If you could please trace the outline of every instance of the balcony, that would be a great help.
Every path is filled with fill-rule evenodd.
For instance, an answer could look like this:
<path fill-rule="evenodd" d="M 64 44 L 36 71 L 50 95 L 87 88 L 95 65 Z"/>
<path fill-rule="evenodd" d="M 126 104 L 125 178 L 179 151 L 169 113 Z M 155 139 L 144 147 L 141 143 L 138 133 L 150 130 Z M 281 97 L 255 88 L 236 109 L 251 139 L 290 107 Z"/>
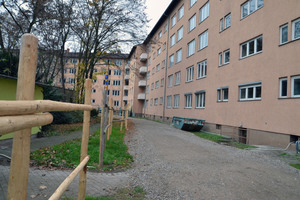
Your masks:
<path fill-rule="evenodd" d="M 140 66 L 139 73 L 142 74 L 146 74 L 147 72 L 147 67 L 146 66 L 142 66 L 141 68 Z"/>
<path fill-rule="evenodd" d="M 123 89 L 125 90 L 129 90 L 129 86 L 127 86 L 125 85 Z"/>
<path fill-rule="evenodd" d="M 146 80 L 141 80 L 138 82 L 138 86 L 141 87 L 146 87 Z"/>
<path fill-rule="evenodd" d="M 123 101 L 128 101 L 128 96 L 123 96 Z"/>
<path fill-rule="evenodd" d="M 129 80 L 130 76 L 129 75 L 125 75 L 124 79 L 125 77 L 125 80 Z"/>
<path fill-rule="evenodd" d="M 145 93 L 142 93 L 138 94 L 138 95 L 137 99 L 140 100 L 145 100 L 146 96 Z"/>
<path fill-rule="evenodd" d="M 148 58 L 147 53 L 142 53 L 140 56 L 140 61 L 142 62 L 146 62 L 147 60 L 147 56 Z"/>
<path fill-rule="evenodd" d="M 128 64 L 126 64 L 125 67 L 125 69 L 130 69 L 130 65 Z"/>

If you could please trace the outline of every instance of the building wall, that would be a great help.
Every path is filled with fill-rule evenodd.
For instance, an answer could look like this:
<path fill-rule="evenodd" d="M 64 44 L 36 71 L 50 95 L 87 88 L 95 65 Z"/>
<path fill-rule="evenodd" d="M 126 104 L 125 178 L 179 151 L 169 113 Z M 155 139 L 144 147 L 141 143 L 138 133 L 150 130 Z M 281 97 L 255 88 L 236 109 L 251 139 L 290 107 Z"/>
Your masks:
<path fill-rule="evenodd" d="M 281 140 L 279 134 L 300 136 L 300 126 L 297 119 L 300 119 L 300 98 L 291 98 L 291 84 L 293 76 L 300 75 L 300 39 L 292 41 L 292 22 L 300 18 L 300 4 L 298 0 L 284 1 L 265 1 L 262 7 L 241 20 L 241 6 L 247 1 L 243 0 L 231 1 L 209 1 L 209 13 L 209 17 L 200 23 L 200 10 L 208 1 L 204 0 L 199 0 L 190 8 L 189 0 L 180 0 L 163 22 L 158 25 L 146 46 L 148 50 L 148 57 L 151 62 L 147 67 L 151 74 L 147 83 L 150 87 L 150 91 L 146 98 L 149 102 L 149 106 L 144 111 L 145 115 L 168 117 L 176 116 L 205 119 L 208 124 L 217 124 L 244 128 L 258 131 L 252 132 L 252 136 L 248 138 L 248 143 L 260 143 L 260 138 L 265 145 L 269 140 L 267 134 L 271 132 Z M 240 101 L 240 84 L 261 82 L 261 99 L 257 100 L 245 101 Z M 245 58 L 241 58 L 241 44 L 257 37 L 262 35 L 262 52 Z M 287 77 L 288 81 L 287 98 L 279 98 L 279 79 L 283 77 Z M 207 59 L 207 77 L 197 79 L 197 68 L 198 63 Z M 288 23 L 288 43 L 280 46 L 280 26 Z M 195 104 L 197 91 L 205 91 L 205 108 L 196 108 Z M 199 40 L 198 36 L 208 30 L 208 46 L 199 51 Z M 228 101 L 218 101 L 217 88 L 228 87 Z M 172 86 L 168 87 L 168 76 L 173 75 L 180 70 L 181 78 L 180 84 L 174 86 L 175 76 Z M 219 52 L 224 56 L 224 51 L 230 49 L 230 62 L 219 67 Z M 220 20 L 231 13 L 231 26 L 220 32 Z M 185 93 L 192 93 L 192 108 L 185 108 Z M 193 81 L 186 82 L 187 70 L 189 66 L 194 66 Z M 195 53 L 188 57 L 188 43 L 195 39 Z M 195 13 L 197 21 L 195 28 L 189 32 L 189 20 Z M 152 90 L 150 85 L 164 78 L 164 86 Z M 164 105 L 151 105 L 151 101 L 164 96 Z M 176 94 L 180 94 L 179 107 L 174 109 L 174 98 Z M 176 63 L 176 52 L 182 48 L 182 61 Z M 184 16 L 178 21 L 178 10 L 184 4 Z M 183 38 L 177 42 L 177 31 L 183 26 Z M 172 108 L 167 107 L 167 96 L 172 96 Z M 175 64 L 170 68 L 169 57 L 174 54 Z M 170 46 L 171 36 L 175 34 L 176 40 L 174 46 Z M 176 26 L 171 26 L 171 19 L 176 14 Z M 152 73 L 157 64 L 161 64 L 161 69 Z M 166 59 L 166 68 L 162 69 L 162 63 Z M 164 30 L 165 24 L 169 24 L 166 33 Z M 157 55 L 158 48 L 162 48 L 161 54 Z M 166 41 L 167 49 L 163 50 L 163 45 Z M 158 38 L 161 30 L 162 37 Z M 273 143 L 279 144 L 275 140 Z M 266 136 L 261 138 L 262 134 Z M 284 139 L 284 143 L 288 140 Z"/>

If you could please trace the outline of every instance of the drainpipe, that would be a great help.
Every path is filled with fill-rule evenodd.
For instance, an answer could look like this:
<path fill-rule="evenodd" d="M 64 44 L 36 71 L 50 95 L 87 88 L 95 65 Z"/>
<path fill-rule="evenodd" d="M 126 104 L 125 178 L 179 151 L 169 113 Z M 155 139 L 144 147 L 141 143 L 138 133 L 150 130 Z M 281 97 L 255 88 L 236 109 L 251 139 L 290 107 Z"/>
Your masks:
<path fill-rule="evenodd" d="M 143 107 L 143 112 L 144 110 L 143 114 L 144 112 L 144 118 L 145 116 L 146 108 L 145 107 L 147 99 L 147 91 L 146 93 L 147 89 L 148 78 L 147 80 L 148 74 L 148 55 L 149 51 L 148 53 L 148 48 L 146 45 L 146 50 L 147 58 L 146 65 L 147 71 L 145 79 L 146 79 L 146 84 L 145 95 L 145 99 Z M 148 107 L 149 105 L 149 100 L 148 102 Z M 149 88 L 150 90 L 150 85 Z"/>
<path fill-rule="evenodd" d="M 169 29 L 170 21 L 170 15 L 168 18 L 168 27 L 167 36 L 166 51 L 166 61 L 165 72 L 164 85 L 164 89 L 163 104 L 163 122 L 165 121 L 165 117 L 166 101 L 166 93 L 167 83 L 166 85 L 167 81 L 167 75 L 168 61 L 168 57 L 169 41 L 169 33 L 170 27 Z"/>

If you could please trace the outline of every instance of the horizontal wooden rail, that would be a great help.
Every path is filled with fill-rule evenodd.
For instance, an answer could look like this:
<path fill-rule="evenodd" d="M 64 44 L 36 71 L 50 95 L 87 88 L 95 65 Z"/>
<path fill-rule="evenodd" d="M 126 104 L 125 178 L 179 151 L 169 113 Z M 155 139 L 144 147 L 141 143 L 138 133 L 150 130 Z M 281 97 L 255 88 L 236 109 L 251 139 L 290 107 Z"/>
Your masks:
<path fill-rule="evenodd" d="M 83 168 L 87 163 L 90 157 L 91 156 L 86 156 L 82 161 L 73 171 L 61 184 L 48 200 L 59 200 L 60 198 L 78 174 Z"/>
<path fill-rule="evenodd" d="M 84 110 L 89 111 L 93 109 L 94 108 L 90 105 L 77 104 L 71 103 L 57 102 L 49 100 L 45 100 L 27 101 L 19 100 L 21 101 L 0 101 L 0 116 L 8 116 L 30 114 L 43 112 L 58 111 L 67 111 Z"/>
<path fill-rule="evenodd" d="M 14 116 L 10 116 L 0 117 L 0 136 L 5 134 L 24 129 L 31 128 L 37 126 L 41 126 L 52 123 L 53 119 L 53 116 L 49 113 L 39 113 L 41 114 L 24 115 Z"/>

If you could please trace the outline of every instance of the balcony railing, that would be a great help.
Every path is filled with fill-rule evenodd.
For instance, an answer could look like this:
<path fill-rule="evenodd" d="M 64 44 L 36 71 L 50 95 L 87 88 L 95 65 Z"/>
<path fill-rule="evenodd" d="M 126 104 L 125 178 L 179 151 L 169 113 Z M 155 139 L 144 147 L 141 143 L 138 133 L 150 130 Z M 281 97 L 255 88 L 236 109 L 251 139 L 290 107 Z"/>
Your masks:
<path fill-rule="evenodd" d="M 147 72 L 147 67 L 146 66 L 142 66 L 141 68 L 140 66 L 139 73 L 142 74 L 146 74 Z"/>
<path fill-rule="evenodd" d="M 138 100 L 145 100 L 146 96 L 145 93 L 142 93 L 138 94 Z"/>
<path fill-rule="evenodd" d="M 125 84 L 124 89 L 125 90 L 129 90 L 129 86 L 126 86 Z"/>
<path fill-rule="evenodd" d="M 143 62 L 147 61 L 147 56 L 148 58 L 147 53 L 142 53 L 140 56 L 140 61 Z"/>
<path fill-rule="evenodd" d="M 139 87 L 146 87 L 146 80 L 140 80 L 138 84 Z"/>
<path fill-rule="evenodd" d="M 124 79 L 125 77 L 125 80 L 129 80 L 130 76 L 129 75 L 125 75 Z"/>

